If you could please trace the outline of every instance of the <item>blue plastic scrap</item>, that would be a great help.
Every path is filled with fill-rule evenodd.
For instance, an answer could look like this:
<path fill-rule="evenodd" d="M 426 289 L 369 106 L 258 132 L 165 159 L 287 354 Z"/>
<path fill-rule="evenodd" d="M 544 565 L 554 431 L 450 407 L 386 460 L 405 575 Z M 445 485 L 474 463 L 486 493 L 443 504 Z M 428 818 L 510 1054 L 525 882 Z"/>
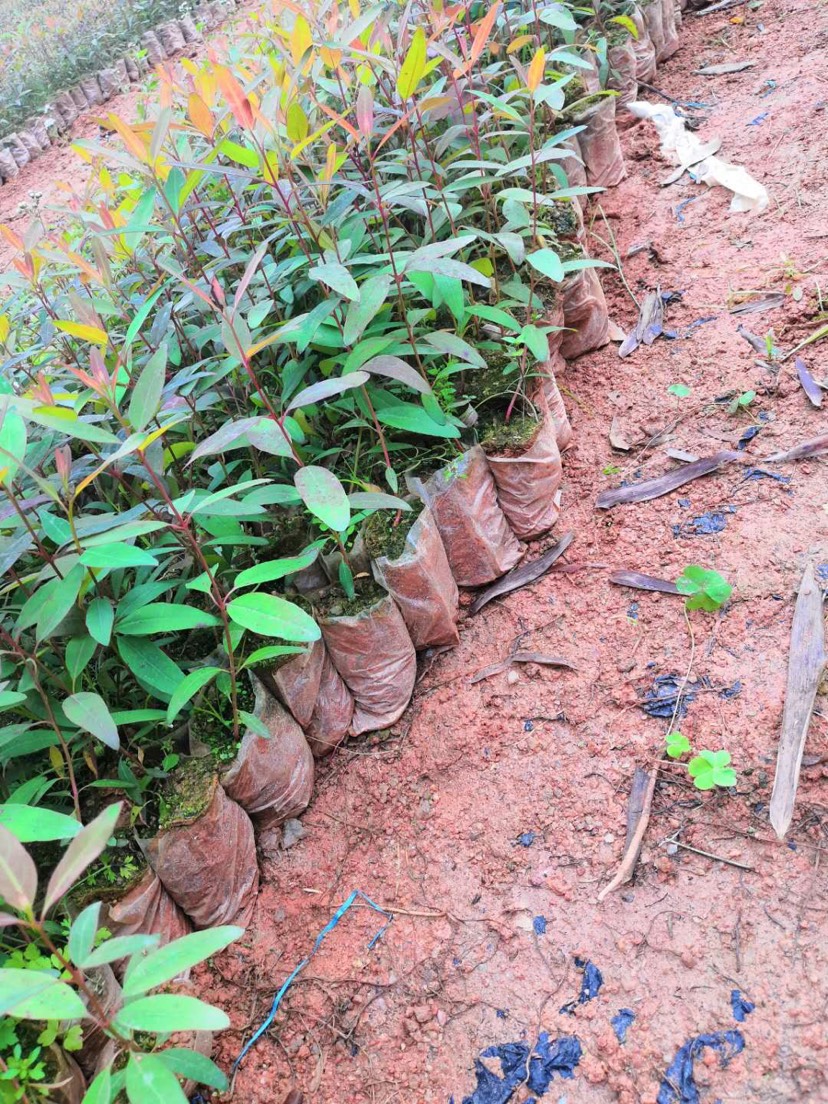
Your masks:
<path fill-rule="evenodd" d="M 769 116 L 770 112 L 764 112 L 748 122 L 747 125 L 750 126 L 758 126 L 762 124 Z"/>
<path fill-rule="evenodd" d="M 518 838 L 519 845 L 525 848 L 530 848 L 538 837 L 538 834 L 533 831 L 529 831 L 521 834 Z"/>
<path fill-rule="evenodd" d="M 739 989 L 733 989 L 731 992 L 731 1005 L 734 1018 L 737 1022 L 745 1022 L 746 1016 L 755 1010 L 755 1003 L 750 1001 L 743 997 Z"/>
<path fill-rule="evenodd" d="M 741 681 L 737 679 L 732 686 L 721 689 L 719 693 L 720 697 L 726 700 L 731 700 L 740 695 L 743 687 Z"/>
<path fill-rule="evenodd" d="M 672 1062 L 665 1072 L 657 1097 L 657 1104 L 700 1104 L 701 1099 L 694 1077 L 694 1061 L 706 1047 L 719 1052 L 721 1067 L 726 1066 L 732 1058 L 744 1049 L 745 1043 L 743 1035 L 737 1029 L 707 1034 L 701 1034 L 685 1043 L 677 1052 Z"/>
<path fill-rule="evenodd" d="M 735 512 L 735 507 L 728 506 L 718 511 L 713 511 L 694 517 L 687 521 L 673 526 L 672 529 L 674 537 L 689 537 L 703 535 L 713 535 L 723 531 L 727 524 L 727 515 Z"/>
<path fill-rule="evenodd" d="M 377 905 L 360 890 L 354 890 L 336 911 L 317 936 L 311 951 L 293 970 L 276 994 L 269 1012 L 265 1019 L 244 1046 L 231 1067 L 235 1071 L 252 1047 L 272 1024 L 282 1000 L 297 977 L 310 962 L 319 949 L 326 935 L 330 933 L 358 900 L 362 900 L 372 909 L 388 919 L 382 927 L 372 938 L 367 947 L 371 950 L 387 929 L 393 919 L 393 914 Z"/>
<path fill-rule="evenodd" d="M 540 935 L 545 934 L 547 930 L 547 921 L 545 917 L 541 916 L 535 916 L 532 921 L 535 934 Z"/>
<path fill-rule="evenodd" d="M 698 683 L 685 683 L 677 709 L 676 705 L 683 678 L 674 674 L 658 675 L 654 680 L 652 688 L 645 694 L 641 707 L 648 716 L 661 719 L 672 719 L 675 710 L 677 720 L 687 715 L 687 706 L 696 699 Z"/>
<path fill-rule="evenodd" d="M 591 961 L 579 958 L 575 958 L 575 963 L 577 967 L 583 970 L 580 993 L 576 999 L 566 1003 L 560 1010 L 561 1013 L 574 1014 L 577 1006 L 588 1002 L 597 996 L 603 984 L 603 976 L 601 972 Z"/>
<path fill-rule="evenodd" d="M 477 1084 L 473 1093 L 463 1099 L 462 1104 L 507 1104 L 519 1088 L 524 1087 L 538 1096 L 544 1095 L 556 1074 L 564 1079 L 571 1079 L 582 1055 L 581 1042 L 574 1036 L 563 1036 L 551 1041 L 547 1032 L 542 1032 L 535 1047 L 531 1048 L 524 1042 L 507 1043 L 488 1047 L 475 1060 L 474 1065 Z M 484 1065 L 483 1059 L 499 1059 L 501 1069 L 501 1077 Z M 529 1099 L 524 1104 L 533 1104 Z"/>
<path fill-rule="evenodd" d="M 620 1044 L 626 1043 L 626 1036 L 629 1028 L 635 1020 L 635 1014 L 631 1009 L 623 1008 L 611 1020 L 611 1025 Z"/>
<path fill-rule="evenodd" d="M 773 480 L 786 485 L 791 483 L 791 477 L 776 472 L 772 472 L 761 468 L 752 467 L 745 470 L 743 479 L 748 480 L 752 480 L 756 481 L 765 478 Z"/>
<path fill-rule="evenodd" d="M 740 437 L 736 447 L 738 451 L 744 451 L 748 443 L 756 437 L 763 427 L 755 424 L 747 427 Z"/>

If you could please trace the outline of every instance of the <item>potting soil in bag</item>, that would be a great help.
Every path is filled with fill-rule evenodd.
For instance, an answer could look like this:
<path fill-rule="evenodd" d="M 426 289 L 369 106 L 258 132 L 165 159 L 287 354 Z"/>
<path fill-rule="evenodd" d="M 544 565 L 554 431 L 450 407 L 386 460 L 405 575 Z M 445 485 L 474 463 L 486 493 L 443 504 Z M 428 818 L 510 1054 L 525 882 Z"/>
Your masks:
<path fill-rule="evenodd" d="M 156 34 L 164 50 L 169 57 L 183 50 L 185 43 L 184 37 L 177 23 L 173 20 L 163 24 L 156 28 Z"/>
<path fill-rule="evenodd" d="M 54 99 L 52 106 L 63 130 L 70 128 L 76 120 L 78 116 L 78 109 L 71 95 L 67 92 L 61 92 Z"/>
<path fill-rule="evenodd" d="M 72 87 L 69 91 L 69 94 L 79 114 L 89 109 L 90 103 L 80 84 Z"/>
<path fill-rule="evenodd" d="M 615 121 L 616 106 L 614 97 L 606 97 L 576 118 L 576 123 L 585 125 L 585 129 L 578 136 L 584 163 L 588 185 L 599 187 L 613 187 L 626 177 L 626 169 Z"/>
<path fill-rule="evenodd" d="M 633 40 L 632 46 L 635 57 L 635 76 L 637 81 L 650 84 L 655 80 L 656 70 L 656 53 L 644 15 L 640 8 L 634 7 L 630 16 L 638 33 L 638 38 Z"/>
<path fill-rule="evenodd" d="M 30 163 L 31 158 L 26 148 L 20 140 L 17 134 L 11 134 L 2 140 L 2 146 L 8 149 L 17 164 L 18 168 L 23 168 Z"/>
<path fill-rule="evenodd" d="M 177 22 L 183 36 L 185 43 L 190 44 L 200 40 L 200 35 L 194 20 L 190 14 L 180 16 Z"/>
<path fill-rule="evenodd" d="M 665 42 L 664 37 L 663 17 L 662 0 L 653 0 L 643 8 L 643 14 L 647 29 L 654 48 L 657 63 L 661 63 L 664 57 Z"/>
<path fill-rule="evenodd" d="M 26 151 L 30 161 L 35 159 L 40 156 L 43 151 L 40 145 L 32 134 L 25 129 L 21 129 L 17 134 L 17 138 Z"/>
<path fill-rule="evenodd" d="M 351 728 L 355 735 L 384 728 L 398 720 L 410 700 L 416 677 L 416 652 L 401 614 L 391 597 L 385 594 L 360 611 L 350 614 L 323 613 L 318 619 L 331 660 L 354 697 L 355 705 Z M 375 590 L 372 585 L 362 592 L 372 598 Z"/>
<path fill-rule="evenodd" d="M 561 454 L 571 445 L 573 433 L 562 395 L 557 382 L 557 373 L 565 369 L 566 364 L 559 353 L 540 365 L 539 386 L 550 417 L 555 427 L 556 443 Z"/>
<path fill-rule="evenodd" d="M 576 156 L 563 159 L 560 163 L 564 171 L 569 187 L 579 187 L 587 185 L 586 170 L 583 163 L 580 145 L 578 139 L 580 135 L 573 135 L 560 145 L 561 149 L 570 149 Z M 586 205 L 589 199 L 588 195 L 582 195 L 577 197 L 582 210 Z"/>
<path fill-rule="evenodd" d="M 108 907 L 103 923 L 116 937 L 137 934 L 158 934 L 162 945 L 189 933 L 192 929 L 191 923 L 166 890 L 153 870 L 149 867 L 138 883 L 116 902 Z"/>
<path fill-rule="evenodd" d="M 14 179 L 19 175 L 20 170 L 10 150 L 5 148 L 0 148 L 0 176 L 4 183 Z"/>
<path fill-rule="evenodd" d="M 430 509 L 438 527 L 455 580 L 459 586 L 476 587 L 490 582 L 504 574 L 517 564 L 525 551 L 511 531 L 504 515 L 498 504 L 494 481 L 484 451 L 476 445 L 423 482 L 413 477 L 409 481 L 409 487 Z"/>
<path fill-rule="evenodd" d="M 605 298 L 596 269 L 587 268 L 566 277 L 562 284 L 563 309 L 567 330 L 561 343 L 560 352 L 567 361 L 607 344 L 608 338 L 608 312 Z"/>
<path fill-rule="evenodd" d="M 305 731 L 307 741 L 315 758 L 321 758 L 333 751 L 345 738 L 349 730 L 354 712 L 354 701 L 353 696 L 335 667 L 326 648 L 324 658 L 318 694 L 313 713 Z"/>
<path fill-rule="evenodd" d="M 313 712 L 318 694 L 325 654 L 324 641 L 320 639 L 309 646 L 305 652 L 287 658 L 282 664 L 273 666 L 269 671 L 280 700 L 303 729 L 307 727 Z"/>
<path fill-rule="evenodd" d="M 202 763 L 190 760 L 176 770 L 187 775 L 177 787 L 180 807 L 170 813 L 158 834 L 147 845 L 147 857 L 164 886 L 198 929 L 232 923 L 248 926 L 256 900 L 259 877 L 252 823 L 245 810 L 228 796 L 215 775 L 196 768 Z"/>
<path fill-rule="evenodd" d="M 101 94 L 104 101 L 108 101 L 121 92 L 121 79 L 117 71 L 114 67 L 109 67 L 99 71 L 97 75 L 98 84 L 101 90 Z"/>
<path fill-rule="evenodd" d="M 220 781 L 226 793 L 253 818 L 258 828 L 267 830 L 300 813 L 307 807 L 313 792 L 314 764 L 312 753 L 302 730 L 295 720 L 267 690 L 258 679 L 254 679 L 255 695 L 254 715 L 268 729 L 270 736 L 266 738 L 248 729 L 242 740 L 234 761 Z"/>
<path fill-rule="evenodd" d="M 628 104 L 636 101 L 638 93 L 638 80 L 636 74 L 636 56 L 633 46 L 634 39 L 630 38 L 620 45 L 610 49 L 608 53 L 609 73 L 607 87 L 620 93 L 616 99 L 616 127 L 626 127 L 635 122 L 635 117 L 626 110 Z"/>
<path fill-rule="evenodd" d="M 81 78 L 79 84 L 90 106 L 100 106 L 104 101 L 104 97 L 96 76 L 92 75 Z"/>
<path fill-rule="evenodd" d="M 398 546 L 372 558 L 372 571 L 375 579 L 396 601 L 416 649 L 439 645 L 455 645 L 459 640 L 457 625 L 459 598 L 458 591 L 436 522 L 427 506 L 423 506 L 419 515 L 407 531 Z M 374 527 L 388 524 L 387 511 L 378 511 L 366 527 L 366 543 L 370 552 L 372 542 L 371 533 Z"/>
<path fill-rule="evenodd" d="M 141 35 L 141 45 L 145 52 L 147 61 L 152 68 L 166 59 L 166 53 L 157 35 L 153 31 L 148 31 Z"/>
<path fill-rule="evenodd" d="M 128 78 L 130 82 L 136 82 L 140 79 L 141 73 L 139 66 L 135 58 L 130 55 L 125 55 L 123 61 Z"/>
<path fill-rule="evenodd" d="M 662 24 L 664 43 L 663 54 L 657 58 L 659 62 L 670 58 L 678 51 L 680 44 L 674 4 L 674 0 L 661 0 L 662 6 Z"/>
<path fill-rule="evenodd" d="M 541 420 L 516 418 L 496 435 L 485 437 L 484 446 L 497 489 L 498 502 L 515 535 L 523 539 L 536 537 L 549 530 L 558 521 L 562 475 L 561 457 L 556 438 L 555 424 L 544 409 Z M 503 447 L 507 430 L 516 442 L 510 447 Z"/>

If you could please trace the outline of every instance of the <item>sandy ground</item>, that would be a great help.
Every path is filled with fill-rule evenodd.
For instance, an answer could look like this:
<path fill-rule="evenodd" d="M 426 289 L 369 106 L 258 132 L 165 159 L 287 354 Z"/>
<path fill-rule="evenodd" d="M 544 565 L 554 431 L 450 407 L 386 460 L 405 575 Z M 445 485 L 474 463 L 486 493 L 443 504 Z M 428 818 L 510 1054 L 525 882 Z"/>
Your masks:
<path fill-rule="evenodd" d="M 394 911 L 394 920 L 371 950 L 367 944 L 383 921 L 366 907 L 354 907 L 326 938 L 235 1078 L 234 1101 L 277 1104 L 294 1088 L 315 1104 L 459 1103 L 475 1089 L 474 1058 L 491 1045 L 575 1034 L 584 1053 L 571 1081 L 556 1078 L 543 1098 L 573 1104 L 654 1104 L 665 1070 L 681 1044 L 701 1032 L 741 1029 L 745 1048 L 725 1069 L 709 1050 L 695 1065 L 702 1102 L 828 1101 L 826 893 L 823 853 L 828 832 L 826 703 L 818 698 L 792 828 L 784 844 L 770 830 L 767 810 L 781 718 L 795 590 L 807 561 L 828 566 L 827 461 L 804 461 L 778 469 L 785 482 L 733 467 L 656 501 L 600 513 L 593 505 L 600 490 L 673 468 L 667 447 L 703 455 L 734 445 L 751 424 L 762 427 L 745 452 L 759 470 L 762 456 L 826 431 L 828 414 L 809 406 L 789 361 L 771 373 L 736 331 L 739 322 L 787 349 L 818 327 L 828 272 L 824 211 L 828 194 L 828 13 L 807 0 L 767 0 L 684 23 L 681 51 L 658 72 L 658 87 L 677 99 L 700 102 L 701 137 L 721 136 L 723 156 L 744 165 L 771 191 L 771 209 L 756 219 L 729 213 L 729 196 L 684 182 L 660 188 L 668 172 L 648 123 L 623 132 L 630 177 L 600 201 L 624 262 L 625 279 L 638 298 L 655 286 L 682 294 L 668 309 L 667 325 L 678 333 L 621 361 L 615 345 L 571 364 L 564 380 L 576 436 L 565 463 L 563 530 L 576 534 L 560 570 L 463 621 L 461 646 L 426 666 L 412 705 L 395 731 L 349 744 L 322 766 L 302 841 L 269 857 L 255 920 L 245 938 L 198 976 L 205 995 L 229 1008 L 234 1027 L 218 1039 L 218 1059 L 226 1068 L 267 1013 L 273 996 L 352 889 Z M 736 791 L 699 794 L 678 766 L 664 764 L 635 881 L 598 905 L 596 895 L 618 867 L 624 844 L 627 798 L 634 769 L 659 760 L 668 721 L 647 717 L 640 704 L 657 676 L 688 673 L 699 686 L 680 727 L 697 748 L 729 749 L 739 776 Z M 673 580 L 689 562 L 715 568 L 737 587 L 726 612 L 685 616 L 681 600 L 612 586 L 609 570 L 630 567 Z M 506 656 L 518 640 L 521 647 L 568 658 L 577 671 L 532 667 L 471 684 L 474 673 Z M 576 956 L 591 960 L 604 974 L 600 994 L 570 1015 L 558 1011 L 582 986 Z M 743 290 L 783 291 L 782 307 L 740 318 L 728 310 Z M 627 330 L 637 317 L 633 301 L 616 276 L 605 280 L 613 320 Z M 688 535 L 687 522 L 709 511 L 721 512 L 725 525 L 713 536 Z M 740 74 L 710 78 L 693 74 L 701 65 L 741 60 L 755 63 Z M 758 394 L 749 410 L 730 417 L 717 397 L 751 390 Z M 828 378 L 827 345 L 817 343 L 802 354 L 817 379 Z M 636 1014 L 625 1044 L 619 1044 L 609 1022 L 623 1006 Z M 730 992 L 737 988 L 757 1006 L 743 1024 L 734 1023 Z M 607 436 L 614 417 L 635 448 L 626 454 L 612 450 Z M 606 257 L 607 223 L 595 217 L 593 248 Z M 644 453 L 641 442 L 672 425 L 657 445 Z M 666 388 L 687 384 L 692 395 L 678 401 Z"/>

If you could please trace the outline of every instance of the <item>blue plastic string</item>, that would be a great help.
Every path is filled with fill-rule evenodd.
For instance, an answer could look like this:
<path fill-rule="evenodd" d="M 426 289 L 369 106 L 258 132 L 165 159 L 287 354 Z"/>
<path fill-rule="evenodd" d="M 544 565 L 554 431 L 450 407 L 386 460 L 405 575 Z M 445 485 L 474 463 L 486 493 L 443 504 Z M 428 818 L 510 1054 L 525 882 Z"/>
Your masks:
<path fill-rule="evenodd" d="M 374 910 L 387 918 L 387 922 L 383 926 L 372 938 L 367 947 L 371 950 L 387 929 L 393 919 L 393 915 L 376 904 L 360 890 L 354 890 L 337 910 L 317 936 L 310 954 L 299 963 L 284 982 L 276 994 L 267 1017 L 244 1046 L 233 1064 L 232 1071 L 236 1071 L 242 1061 L 253 1046 L 272 1024 L 282 1001 L 296 978 L 310 962 L 319 949 L 326 935 L 332 931 L 357 900 L 362 899 Z"/>

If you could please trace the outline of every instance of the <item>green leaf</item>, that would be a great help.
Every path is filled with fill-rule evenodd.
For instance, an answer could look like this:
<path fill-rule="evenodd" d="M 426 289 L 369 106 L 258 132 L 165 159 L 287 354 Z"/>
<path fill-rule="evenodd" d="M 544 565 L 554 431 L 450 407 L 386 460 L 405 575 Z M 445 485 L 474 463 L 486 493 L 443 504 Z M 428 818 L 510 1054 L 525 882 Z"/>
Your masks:
<path fill-rule="evenodd" d="M 191 698 L 221 672 L 221 668 L 208 666 L 198 668 L 187 675 L 176 689 L 171 698 L 167 710 L 166 721 L 169 725 Z"/>
<path fill-rule="evenodd" d="M 81 1104 L 111 1104 L 112 1100 L 112 1078 L 110 1069 L 106 1067 L 97 1075 L 87 1090 L 82 1100 Z"/>
<path fill-rule="evenodd" d="M 357 371 L 345 376 L 323 380 L 308 387 L 299 392 L 290 402 L 285 410 L 289 411 L 316 403 L 367 383 L 370 377 L 365 371 Z"/>
<path fill-rule="evenodd" d="M 460 436 L 460 430 L 452 424 L 440 424 L 430 417 L 422 407 L 407 403 L 398 403 L 377 411 L 377 417 L 380 422 L 391 427 L 415 434 L 421 434 L 443 438 L 456 438 Z"/>
<path fill-rule="evenodd" d="M 381 355 L 372 358 L 363 364 L 363 371 L 370 374 L 392 379 L 402 383 L 421 394 L 431 394 L 431 388 L 427 380 L 423 378 L 417 370 L 400 358 L 392 355 Z"/>
<path fill-rule="evenodd" d="M 8 710 L 14 706 L 26 701 L 26 694 L 14 691 L 6 690 L 0 693 L 0 711 Z"/>
<path fill-rule="evenodd" d="M 138 547 L 125 544 L 116 544 L 112 543 L 87 549 L 81 556 L 79 562 L 85 566 L 96 568 L 108 568 L 113 569 L 144 566 L 157 566 L 158 560 L 154 555 L 147 551 Z"/>
<path fill-rule="evenodd" d="M 173 941 L 142 958 L 132 958 L 124 977 L 123 988 L 125 998 L 154 989 L 222 950 L 244 934 L 245 928 L 227 925 L 189 934 Z"/>
<path fill-rule="evenodd" d="M 75 835 L 66 852 L 51 875 L 44 900 L 43 909 L 44 914 L 69 891 L 85 870 L 102 854 L 114 832 L 123 804 L 119 802 L 109 806 Z"/>
<path fill-rule="evenodd" d="M 239 717 L 243 724 L 256 735 L 269 740 L 272 736 L 271 731 L 263 721 L 254 715 L 244 710 L 239 710 Z"/>
<path fill-rule="evenodd" d="M 192 1030 L 224 1030 L 230 1026 L 230 1020 L 225 1012 L 193 997 L 169 994 L 158 994 L 130 1001 L 119 1011 L 115 1020 L 115 1027 L 155 1033 L 163 1033 Z M 1 976 L 6 971 L 0 971 Z"/>
<path fill-rule="evenodd" d="M 177 1048 L 167 1048 L 158 1052 L 156 1057 L 175 1073 L 188 1080 L 217 1089 L 221 1092 L 227 1091 L 228 1081 L 226 1076 L 213 1061 L 198 1052 L 182 1047 Z"/>
<path fill-rule="evenodd" d="M 34 807 L 22 804 L 7 803 L 0 806 L 0 826 L 4 827 L 21 842 L 47 842 L 71 839 L 79 833 L 82 827 L 78 821 L 68 815 L 41 807 Z"/>
<path fill-rule="evenodd" d="M 162 342 L 146 363 L 133 387 L 128 410 L 128 419 L 134 430 L 140 432 L 146 427 L 159 411 L 166 374 L 168 351 L 166 342 Z"/>
<path fill-rule="evenodd" d="M 639 36 L 638 29 L 632 19 L 626 15 L 617 15 L 609 18 L 608 22 L 617 24 L 627 29 L 632 37 L 637 40 Z"/>
<path fill-rule="evenodd" d="M 315 562 L 318 557 L 320 548 L 318 544 L 314 544 L 298 555 L 265 562 L 256 565 L 240 572 L 235 578 L 234 589 L 238 590 L 248 586 L 258 585 L 262 583 L 275 581 L 284 577 L 302 570 Z"/>
<path fill-rule="evenodd" d="M 547 333 L 539 327 L 532 325 L 525 325 L 521 331 L 520 338 L 534 357 L 536 361 L 542 362 L 549 359 L 549 341 Z"/>
<path fill-rule="evenodd" d="M 691 388 L 683 383 L 675 383 L 668 386 L 667 391 L 677 397 L 682 398 L 688 397 L 691 393 Z"/>
<path fill-rule="evenodd" d="M 112 963 L 132 955 L 139 955 L 158 945 L 160 940 L 160 935 L 136 935 L 120 936 L 106 940 L 89 954 L 83 966 L 87 970 L 99 966 Z"/>
<path fill-rule="evenodd" d="M 254 667 L 272 658 L 278 658 L 284 655 L 293 654 L 301 654 L 307 650 L 294 646 L 266 646 L 255 650 L 247 656 L 245 658 L 242 664 L 242 668 Z"/>
<path fill-rule="evenodd" d="M 138 1054 L 134 1053 L 130 1054 L 126 1070 L 125 1086 L 129 1104 L 187 1104 L 187 1099 L 176 1076 L 158 1056 L 151 1054 Z M 189 998 L 176 998 L 183 1000 Z M 175 1027 L 168 1029 L 174 1031 Z"/>
<path fill-rule="evenodd" d="M 669 758 L 679 758 L 684 754 L 691 750 L 690 740 L 679 731 L 671 731 L 666 736 L 666 752 Z"/>
<path fill-rule="evenodd" d="M 64 619 L 75 604 L 86 574 L 82 566 L 75 565 L 63 580 L 53 580 L 42 589 L 49 592 L 48 602 L 38 618 L 36 626 L 36 634 L 38 641 L 48 638 Z"/>
<path fill-rule="evenodd" d="M 20 912 L 32 909 L 37 891 L 38 877 L 34 861 L 16 837 L 4 827 L 0 827 L 0 897 L 7 905 Z"/>
<path fill-rule="evenodd" d="M 371 277 L 359 286 L 359 298 L 349 304 L 345 318 L 343 338 L 346 346 L 351 345 L 358 341 L 364 331 L 383 306 L 394 279 L 388 275 L 379 274 Z"/>
<path fill-rule="evenodd" d="M 260 165 L 260 161 L 258 153 L 253 149 L 241 145 L 229 139 L 225 139 L 218 147 L 218 151 L 228 157 L 235 162 L 247 168 L 254 169 L 258 169 Z"/>
<path fill-rule="evenodd" d="M 120 746 L 118 731 L 105 701 L 95 692 L 79 692 L 62 701 L 63 712 L 69 721 L 85 731 L 90 733 L 111 749 L 118 750 Z"/>
<path fill-rule="evenodd" d="M 397 91 L 402 100 L 407 100 L 412 96 L 424 75 L 426 67 L 426 37 L 422 27 L 416 27 L 407 53 L 396 82 Z"/>
<path fill-rule="evenodd" d="M 99 597 L 91 601 L 86 613 L 86 626 L 92 638 L 103 646 L 107 646 L 110 642 L 114 618 L 114 612 L 111 604 L 107 598 Z"/>
<path fill-rule="evenodd" d="M 359 288 L 351 275 L 343 265 L 336 263 L 327 263 L 311 267 L 308 274 L 312 279 L 324 283 L 345 298 L 351 300 L 357 300 L 359 296 Z"/>
<path fill-rule="evenodd" d="M 321 633 L 315 621 L 299 607 L 275 595 L 254 592 L 240 596 L 229 603 L 228 612 L 233 621 L 238 625 L 260 635 L 274 637 L 304 643 L 310 643 L 320 638 Z"/>
<path fill-rule="evenodd" d="M 10 486 L 22 463 L 25 456 L 27 441 L 27 437 L 25 421 L 18 412 L 7 408 L 5 411 L 0 429 L 0 483 Z"/>
<path fill-rule="evenodd" d="M 546 248 L 527 254 L 526 259 L 531 266 L 548 278 L 556 282 L 562 281 L 566 273 L 560 257 L 554 250 Z"/>
<path fill-rule="evenodd" d="M 88 634 L 73 638 L 66 644 L 65 659 L 66 669 L 74 685 L 88 665 L 97 648 L 97 643 Z"/>
<path fill-rule="evenodd" d="M 0 1016 L 12 1015 L 19 1019 L 34 1020 L 64 1019 L 69 1020 L 85 1018 L 86 1008 L 78 994 L 67 984 L 50 975 L 34 970 L 11 968 L 5 965 L 0 972 Z"/>
<path fill-rule="evenodd" d="M 150 641 L 128 636 L 118 638 L 118 650 L 123 661 L 140 681 L 144 682 L 163 697 L 167 699 L 174 693 L 184 676 L 180 669 L 157 645 Z"/>
<path fill-rule="evenodd" d="M 68 947 L 69 957 L 74 964 L 81 968 L 85 967 L 87 958 L 92 951 L 100 917 L 101 902 L 97 901 L 92 903 L 80 912 L 71 925 L 68 938 Z"/>
<path fill-rule="evenodd" d="M 222 623 L 217 616 L 197 608 L 181 604 L 159 602 L 150 604 L 132 612 L 116 624 L 116 632 L 123 635 L 132 636 L 160 635 L 175 631 L 217 626 Z"/>
<path fill-rule="evenodd" d="M 368 509 L 372 510 L 383 509 L 391 509 L 406 512 L 412 509 L 411 504 L 400 498 L 380 492 L 354 492 L 349 495 L 349 502 L 354 509 Z"/>
<path fill-rule="evenodd" d="M 462 362 L 484 369 L 487 365 L 485 360 L 477 350 L 455 334 L 443 330 L 424 335 L 424 340 L 434 348 L 441 352 L 453 357 Z"/>
<path fill-rule="evenodd" d="M 347 529 L 350 519 L 350 508 L 345 490 L 336 475 L 326 468 L 314 465 L 309 465 L 297 470 L 294 479 L 296 488 L 307 508 L 318 519 L 335 531 L 341 532 Z"/>

